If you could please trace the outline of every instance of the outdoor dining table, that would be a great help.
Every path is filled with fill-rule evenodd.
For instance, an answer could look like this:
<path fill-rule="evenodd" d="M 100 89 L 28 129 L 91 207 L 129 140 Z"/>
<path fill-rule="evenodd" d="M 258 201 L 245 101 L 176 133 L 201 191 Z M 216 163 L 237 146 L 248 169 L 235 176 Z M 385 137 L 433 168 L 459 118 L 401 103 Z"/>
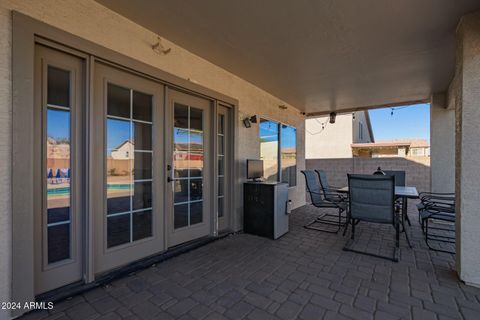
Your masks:
<path fill-rule="evenodd" d="M 415 199 L 419 197 L 416 187 L 406 186 L 395 186 L 395 196 L 403 198 L 406 198 Z M 341 193 L 347 193 L 350 191 L 349 190 L 348 186 L 336 190 Z"/>
<path fill-rule="evenodd" d="M 395 196 L 398 198 L 402 198 L 402 218 L 405 222 L 406 219 L 410 224 L 410 221 L 407 214 L 407 199 L 418 199 L 419 197 L 418 191 L 417 191 L 416 187 L 408 186 L 395 186 Z M 343 193 L 347 193 L 350 191 L 349 190 L 348 186 L 336 190 L 338 191 L 336 192 Z"/>

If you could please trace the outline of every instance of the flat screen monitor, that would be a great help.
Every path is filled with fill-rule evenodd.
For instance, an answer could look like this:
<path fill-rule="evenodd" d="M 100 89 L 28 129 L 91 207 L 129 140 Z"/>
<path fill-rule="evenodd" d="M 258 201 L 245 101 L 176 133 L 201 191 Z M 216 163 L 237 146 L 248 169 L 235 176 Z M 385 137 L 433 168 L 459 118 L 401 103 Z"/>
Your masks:
<path fill-rule="evenodd" d="M 263 168 L 263 160 L 256 160 L 251 159 L 247 160 L 247 179 L 258 179 L 263 178 L 263 173 L 264 175 Z"/>

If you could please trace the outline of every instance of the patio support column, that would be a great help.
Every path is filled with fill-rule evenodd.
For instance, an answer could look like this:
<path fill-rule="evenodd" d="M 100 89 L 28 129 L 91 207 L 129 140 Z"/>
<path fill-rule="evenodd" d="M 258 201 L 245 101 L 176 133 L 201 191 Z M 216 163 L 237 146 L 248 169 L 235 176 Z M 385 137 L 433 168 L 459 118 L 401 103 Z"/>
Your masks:
<path fill-rule="evenodd" d="M 458 30 L 457 71 L 457 83 L 451 88 L 452 94 L 456 95 L 456 185 L 457 215 L 456 234 L 457 270 L 461 280 L 468 284 L 480 287 L 480 12 L 463 16 Z"/>
<path fill-rule="evenodd" d="M 455 192 L 455 109 L 453 104 L 448 104 L 446 93 L 440 93 L 432 95 L 431 102 L 430 113 L 431 159 L 431 192 Z"/>

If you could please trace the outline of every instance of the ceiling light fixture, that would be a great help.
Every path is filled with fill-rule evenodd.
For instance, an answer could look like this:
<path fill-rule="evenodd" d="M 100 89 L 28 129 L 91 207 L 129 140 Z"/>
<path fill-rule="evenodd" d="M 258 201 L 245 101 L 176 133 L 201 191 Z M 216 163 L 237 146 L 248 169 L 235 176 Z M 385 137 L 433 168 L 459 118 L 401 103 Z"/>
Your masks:
<path fill-rule="evenodd" d="M 336 114 L 335 112 L 331 112 L 329 116 L 330 116 L 330 118 L 329 122 L 332 124 L 334 124 L 336 120 Z"/>

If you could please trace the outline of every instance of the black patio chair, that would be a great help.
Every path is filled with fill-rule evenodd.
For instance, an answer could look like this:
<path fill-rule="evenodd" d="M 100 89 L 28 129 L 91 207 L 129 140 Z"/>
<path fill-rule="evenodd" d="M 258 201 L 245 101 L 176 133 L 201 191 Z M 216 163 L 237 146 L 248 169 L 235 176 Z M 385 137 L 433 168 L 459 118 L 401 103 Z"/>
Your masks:
<path fill-rule="evenodd" d="M 419 221 L 421 224 L 424 235 L 425 241 L 429 249 L 433 251 L 455 254 L 455 250 L 446 250 L 440 248 L 436 245 L 432 246 L 432 243 L 447 243 L 454 244 L 456 239 L 455 234 L 455 193 L 439 193 L 423 192 L 419 194 L 420 200 L 421 201 L 417 206 L 419 213 Z"/>
<path fill-rule="evenodd" d="M 399 258 L 399 247 L 400 227 L 401 221 L 398 210 L 395 207 L 395 177 L 386 175 L 370 175 L 348 174 L 349 194 L 349 215 L 352 220 L 351 238 L 345 245 L 344 250 L 386 259 L 398 262 Z M 357 250 L 352 248 L 355 237 L 355 222 L 366 222 L 384 224 L 391 224 L 395 230 L 395 245 L 392 257 L 380 255 L 373 253 Z"/>
<path fill-rule="evenodd" d="M 406 172 L 401 170 L 385 170 L 384 173 L 389 176 L 394 176 L 395 178 L 395 186 L 406 186 Z"/>
<path fill-rule="evenodd" d="M 421 202 L 417 206 L 419 212 L 427 208 L 436 210 L 437 211 L 442 211 L 448 213 L 455 213 L 455 193 L 443 193 L 423 192 L 419 192 L 419 198 Z M 421 222 L 420 218 L 418 222 Z"/>
<path fill-rule="evenodd" d="M 319 178 L 320 184 L 323 191 L 326 195 L 326 199 L 335 201 L 339 199 L 340 198 L 345 198 L 343 194 L 338 193 L 338 189 L 340 189 L 340 187 L 336 187 L 329 184 L 327 176 L 324 170 L 315 170 Z"/>
<path fill-rule="evenodd" d="M 335 203 L 343 203 L 348 202 L 348 194 L 344 193 L 339 193 L 338 190 L 342 187 L 334 186 L 330 185 L 326 174 L 324 170 L 315 170 L 318 176 L 322 190 L 326 200 Z M 348 209 L 346 212 L 346 220 L 344 224 L 344 229 L 343 236 L 345 236 L 350 219 L 348 217 Z"/>
<path fill-rule="evenodd" d="M 310 195 L 312 205 L 317 208 L 333 208 L 338 209 L 338 214 L 325 213 L 304 226 L 305 228 L 329 233 L 338 233 L 342 227 L 346 225 L 347 220 L 347 216 L 342 214 L 347 208 L 346 198 L 340 194 L 336 193 L 325 192 L 322 188 L 319 182 L 319 175 L 312 170 L 303 170 L 302 173 L 305 175 L 307 190 Z M 320 225 L 327 226 L 322 228 L 316 225 Z"/>
<path fill-rule="evenodd" d="M 406 172 L 401 170 L 385 170 L 384 173 L 389 176 L 394 176 L 395 178 L 395 186 L 399 186 L 404 187 L 406 186 Z M 400 207 L 400 211 L 403 204 L 403 199 L 397 197 L 396 201 L 396 205 Z M 405 217 L 405 219 L 409 225 L 411 227 L 411 223 L 407 213 Z"/>

